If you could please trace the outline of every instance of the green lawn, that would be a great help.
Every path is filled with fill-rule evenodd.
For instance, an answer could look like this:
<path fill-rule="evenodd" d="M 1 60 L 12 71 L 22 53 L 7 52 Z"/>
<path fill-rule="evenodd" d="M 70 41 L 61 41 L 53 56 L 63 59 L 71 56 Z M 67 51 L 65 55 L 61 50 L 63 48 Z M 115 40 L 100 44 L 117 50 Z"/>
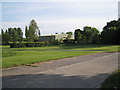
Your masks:
<path fill-rule="evenodd" d="M 101 86 L 103 86 L 100 88 L 113 88 L 117 90 L 119 87 L 120 89 L 120 70 L 119 70 L 115 72 L 111 75 L 103 82 Z"/>
<path fill-rule="evenodd" d="M 72 57 L 77 56 L 85 55 L 94 53 L 103 52 L 114 52 L 118 51 L 118 46 L 116 45 L 77 45 L 75 46 L 53 46 L 39 47 L 35 47 L 31 48 L 33 47 L 23 48 L 9 48 L 9 46 L 2 46 L 2 68 L 6 68 L 20 65 L 30 64 L 39 62 L 44 61 L 54 60 L 62 58 Z M 91 50 L 93 51 L 90 51 Z"/>

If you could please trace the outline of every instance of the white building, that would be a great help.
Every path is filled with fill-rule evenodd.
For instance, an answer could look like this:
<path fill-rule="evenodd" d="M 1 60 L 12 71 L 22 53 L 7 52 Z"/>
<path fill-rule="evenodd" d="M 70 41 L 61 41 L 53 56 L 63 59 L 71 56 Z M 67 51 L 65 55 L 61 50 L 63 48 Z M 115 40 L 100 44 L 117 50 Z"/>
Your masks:
<path fill-rule="evenodd" d="M 39 38 L 40 41 L 51 41 L 51 39 L 56 40 L 62 40 L 60 39 L 64 40 L 67 39 L 68 35 L 69 34 L 56 34 L 54 35 L 41 35 Z M 74 35 L 71 35 L 70 39 L 74 39 Z"/>

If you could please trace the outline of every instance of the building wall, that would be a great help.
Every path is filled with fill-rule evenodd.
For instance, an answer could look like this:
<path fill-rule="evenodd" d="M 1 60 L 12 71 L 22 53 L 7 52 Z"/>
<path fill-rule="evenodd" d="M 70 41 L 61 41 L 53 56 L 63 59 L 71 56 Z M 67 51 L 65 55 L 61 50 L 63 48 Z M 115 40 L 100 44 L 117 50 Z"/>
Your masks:
<path fill-rule="evenodd" d="M 67 38 L 68 36 L 68 34 L 56 34 L 55 36 L 55 40 L 59 40 L 62 39 L 63 40 Z M 75 36 L 71 35 L 71 39 L 74 39 L 74 37 Z"/>
<path fill-rule="evenodd" d="M 56 34 L 55 36 L 55 40 L 61 40 L 62 38 L 62 40 L 66 39 L 68 35 L 66 34 Z"/>
<path fill-rule="evenodd" d="M 63 40 L 67 38 L 68 34 L 57 34 L 53 35 L 47 35 L 41 36 L 39 37 L 39 41 L 46 41 L 57 40 L 61 40 L 62 39 Z M 71 39 L 74 39 L 74 36 L 72 34 Z"/>
<path fill-rule="evenodd" d="M 39 39 L 39 41 L 48 41 L 55 40 L 55 36 L 40 36 Z"/>

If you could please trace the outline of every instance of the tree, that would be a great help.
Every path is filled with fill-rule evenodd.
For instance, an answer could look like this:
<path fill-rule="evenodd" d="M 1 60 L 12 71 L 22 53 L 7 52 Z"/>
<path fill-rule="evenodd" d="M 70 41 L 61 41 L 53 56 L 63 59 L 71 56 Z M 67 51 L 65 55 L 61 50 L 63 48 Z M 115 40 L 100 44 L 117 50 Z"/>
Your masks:
<path fill-rule="evenodd" d="M 1 30 L 2 36 L 2 43 L 4 44 L 8 44 L 10 40 L 10 36 L 8 32 L 7 33 L 7 29 L 4 33 L 3 29 Z"/>
<path fill-rule="evenodd" d="M 33 19 L 32 21 L 31 19 L 29 26 L 33 28 L 34 32 L 34 36 L 35 38 L 33 39 L 38 40 L 38 35 L 40 35 L 40 31 L 38 26 L 37 25 L 36 21 Z"/>
<path fill-rule="evenodd" d="M 10 41 L 14 42 L 15 44 L 17 40 L 18 41 L 19 36 L 18 33 L 17 28 L 8 28 L 8 32 L 10 36 Z"/>
<path fill-rule="evenodd" d="M 1 33 L 3 36 L 4 32 L 3 29 L 1 29 Z"/>
<path fill-rule="evenodd" d="M 29 29 L 27 33 L 28 33 L 27 36 L 29 42 L 33 42 L 35 39 L 35 31 L 33 27 L 31 26 L 29 26 Z"/>
<path fill-rule="evenodd" d="M 81 31 L 80 29 L 76 29 L 74 33 L 75 39 L 75 41 L 79 41 L 82 40 L 82 36 Z"/>
<path fill-rule="evenodd" d="M 74 33 L 70 32 L 66 32 L 66 34 L 68 34 L 72 35 Z"/>
<path fill-rule="evenodd" d="M 4 42 L 4 32 L 2 28 L 1 31 L 2 43 Z"/>
<path fill-rule="evenodd" d="M 108 22 L 106 26 L 104 27 L 102 32 L 101 33 L 101 41 L 106 44 L 120 44 L 119 37 L 120 39 L 120 20 L 118 19 L 119 20 L 115 20 Z"/>
<path fill-rule="evenodd" d="M 38 32 L 39 37 L 41 33 L 40 34 L 40 29 Z"/>
<path fill-rule="evenodd" d="M 12 31 L 11 37 L 12 35 L 12 40 L 15 44 L 16 42 L 17 41 L 19 36 L 16 28 L 15 27 Z"/>
<path fill-rule="evenodd" d="M 23 33 L 20 27 L 17 28 L 18 36 L 18 41 L 21 42 L 22 42 L 23 38 Z"/>
<path fill-rule="evenodd" d="M 66 34 L 68 34 L 67 38 L 68 40 L 71 39 L 72 35 L 72 32 L 66 32 Z"/>
<path fill-rule="evenodd" d="M 28 30 L 26 25 L 25 30 L 25 34 L 27 40 L 28 37 Z"/>
<path fill-rule="evenodd" d="M 71 34 L 68 34 L 67 37 L 68 40 L 70 40 L 72 36 Z"/>
<path fill-rule="evenodd" d="M 84 35 L 86 38 L 88 43 L 96 43 L 98 41 L 99 37 L 99 32 L 96 28 L 87 26 L 85 26 L 84 29 Z"/>
<path fill-rule="evenodd" d="M 13 28 L 8 28 L 8 32 L 10 36 L 10 41 L 14 41 L 12 39 L 12 34 Z"/>

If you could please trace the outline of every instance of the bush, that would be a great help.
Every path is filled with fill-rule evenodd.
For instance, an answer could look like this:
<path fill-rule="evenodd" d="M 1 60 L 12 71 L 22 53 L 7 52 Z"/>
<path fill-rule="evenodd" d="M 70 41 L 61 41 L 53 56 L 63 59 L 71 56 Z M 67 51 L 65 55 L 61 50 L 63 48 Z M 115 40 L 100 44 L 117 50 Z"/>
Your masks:
<path fill-rule="evenodd" d="M 51 45 L 60 45 L 62 43 L 60 41 L 56 40 L 55 40 L 51 42 Z"/>
<path fill-rule="evenodd" d="M 106 79 L 101 85 L 101 89 L 105 88 L 109 88 L 118 90 L 120 87 L 120 70 L 118 70 L 115 72 Z"/>
<path fill-rule="evenodd" d="M 72 39 L 66 39 L 62 42 L 64 42 L 64 44 L 74 44 L 74 40 Z"/>
<path fill-rule="evenodd" d="M 50 43 L 46 42 L 25 42 L 23 43 L 10 43 L 10 48 L 14 48 L 27 47 L 37 47 L 46 46 Z"/>

